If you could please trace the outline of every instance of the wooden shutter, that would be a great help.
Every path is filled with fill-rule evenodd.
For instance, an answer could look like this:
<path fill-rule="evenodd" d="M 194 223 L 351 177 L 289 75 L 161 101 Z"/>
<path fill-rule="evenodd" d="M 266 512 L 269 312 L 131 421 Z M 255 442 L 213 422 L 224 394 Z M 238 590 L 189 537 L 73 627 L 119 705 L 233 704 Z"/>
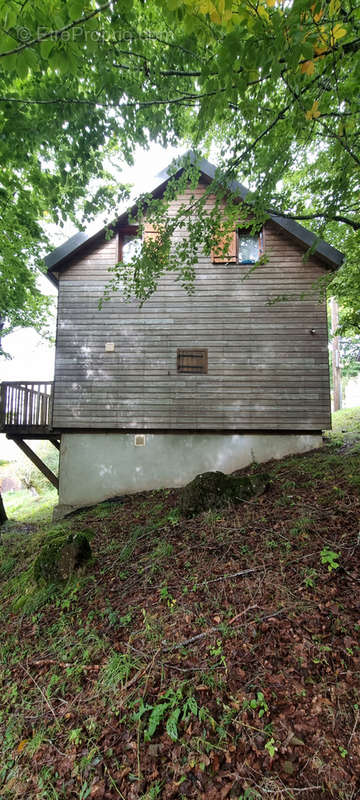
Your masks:
<path fill-rule="evenodd" d="M 198 374 L 207 374 L 208 370 L 208 351 L 204 348 L 179 348 L 177 351 L 177 373 Z"/>
<path fill-rule="evenodd" d="M 144 241 L 156 241 L 161 242 L 161 236 L 158 230 L 149 222 L 145 221 L 144 233 L 143 234 Z"/>
<path fill-rule="evenodd" d="M 211 251 L 211 261 L 214 263 L 236 263 L 237 259 L 237 234 L 236 230 L 230 232 L 225 236 L 220 238 L 218 242 L 217 247 Z M 226 241 L 227 241 L 227 244 L 223 254 L 222 250 Z"/>

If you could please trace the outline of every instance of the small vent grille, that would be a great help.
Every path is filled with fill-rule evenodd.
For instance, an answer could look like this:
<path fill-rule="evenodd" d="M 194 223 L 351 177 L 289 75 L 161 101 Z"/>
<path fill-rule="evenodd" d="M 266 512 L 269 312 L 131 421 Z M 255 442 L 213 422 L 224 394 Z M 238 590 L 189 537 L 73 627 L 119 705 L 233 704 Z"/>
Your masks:
<path fill-rule="evenodd" d="M 136 434 L 135 437 L 135 446 L 145 446 L 146 441 L 145 439 L 145 435 L 141 434 Z"/>
<path fill-rule="evenodd" d="M 201 349 L 197 348 L 187 349 L 177 349 L 177 373 L 198 374 L 206 374 L 208 371 L 208 353 L 207 349 Z"/>

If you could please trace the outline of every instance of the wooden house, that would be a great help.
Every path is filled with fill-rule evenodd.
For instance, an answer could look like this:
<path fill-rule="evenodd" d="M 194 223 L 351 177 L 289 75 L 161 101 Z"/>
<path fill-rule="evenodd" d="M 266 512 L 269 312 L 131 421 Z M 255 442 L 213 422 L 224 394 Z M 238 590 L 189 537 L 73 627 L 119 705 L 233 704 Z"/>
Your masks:
<path fill-rule="evenodd" d="M 24 438 L 48 437 L 60 448 L 59 513 L 129 492 L 183 485 L 201 471 L 220 470 L 229 473 L 254 461 L 260 462 L 321 446 L 323 429 L 331 427 L 326 307 L 314 291 L 314 284 L 326 271 L 338 268 L 344 259 L 341 253 L 292 220 L 271 214 L 261 233 L 261 246 L 267 258 L 243 280 L 249 264 L 259 259 L 259 240 L 240 227 L 235 229 L 229 252 L 222 256 L 199 254 L 194 294 L 189 297 L 171 272 L 161 278 L 157 291 L 142 307 L 124 301 L 119 291 L 99 310 L 98 304 L 110 275 L 107 270 L 121 258 L 129 258 L 138 237 L 125 212 L 117 221 L 116 234 L 108 241 L 105 228 L 93 235 L 77 234 L 47 257 L 48 275 L 59 291 L 54 385 L 2 384 L 2 428 L 24 448 Z M 214 179 L 215 167 L 201 159 L 198 195 Z M 239 184 L 231 184 L 242 201 L 247 191 Z M 155 192 L 159 197 L 169 181 L 165 175 Z M 189 188 L 175 204 L 194 194 Z M 270 303 L 278 296 L 289 296 L 286 301 Z M 313 254 L 304 258 L 310 247 Z"/>

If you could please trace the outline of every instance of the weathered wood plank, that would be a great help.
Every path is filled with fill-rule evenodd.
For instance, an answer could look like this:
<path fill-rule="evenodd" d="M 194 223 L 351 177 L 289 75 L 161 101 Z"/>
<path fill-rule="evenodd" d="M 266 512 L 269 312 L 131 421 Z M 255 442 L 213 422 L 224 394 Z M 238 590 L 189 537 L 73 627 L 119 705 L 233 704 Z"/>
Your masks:
<path fill-rule="evenodd" d="M 323 273 L 323 267 L 312 256 L 304 263 L 302 247 L 282 234 L 274 223 L 266 226 L 265 247 L 269 260 L 244 280 L 247 271 L 240 265 L 211 264 L 208 257 L 199 252 L 195 295 L 189 297 L 170 273 L 161 279 L 156 293 L 141 310 L 136 303 L 124 303 L 119 292 L 99 311 L 98 303 L 109 276 L 106 270 L 116 262 L 117 252 L 115 239 L 103 244 L 67 269 L 60 278 L 58 336 L 54 406 L 54 425 L 72 428 L 163 429 L 221 429 L 318 430 L 329 425 L 329 378 L 327 360 L 327 331 L 325 306 L 318 303 L 314 285 Z M 209 362 L 208 375 L 178 375 L 176 371 L 176 351 L 178 347 L 207 347 Z M 279 295 L 288 295 L 288 301 L 269 305 L 269 299 Z M 114 342 L 114 352 L 105 353 L 105 342 Z M 299 299 L 301 291 L 307 293 L 304 300 Z M 315 327 L 316 335 L 309 333 Z"/>

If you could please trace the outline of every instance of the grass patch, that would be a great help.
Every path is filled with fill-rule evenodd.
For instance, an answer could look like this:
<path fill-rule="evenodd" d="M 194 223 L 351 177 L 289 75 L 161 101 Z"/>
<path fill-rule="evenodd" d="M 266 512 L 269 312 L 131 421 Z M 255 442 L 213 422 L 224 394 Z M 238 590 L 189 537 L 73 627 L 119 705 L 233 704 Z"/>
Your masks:
<path fill-rule="evenodd" d="M 35 497 L 27 490 L 20 490 L 12 492 L 8 492 L 3 495 L 3 500 L 6 512 L 9 520 L 15 520 L 21 522 L 45 523 L 51 520 L 53 508 L 58 503 L 58 495 L 55 488 L 50 487 L 38 496 L 40 497 Z"/>
<path fill-rule="evenodd" d="M 356 432 L 360 434 L 360 408 L 355 408 L 349 409 L 342 409 L 336 412 L 332 416 L 332 429 L 334 433 L 349 432 Z"/>

